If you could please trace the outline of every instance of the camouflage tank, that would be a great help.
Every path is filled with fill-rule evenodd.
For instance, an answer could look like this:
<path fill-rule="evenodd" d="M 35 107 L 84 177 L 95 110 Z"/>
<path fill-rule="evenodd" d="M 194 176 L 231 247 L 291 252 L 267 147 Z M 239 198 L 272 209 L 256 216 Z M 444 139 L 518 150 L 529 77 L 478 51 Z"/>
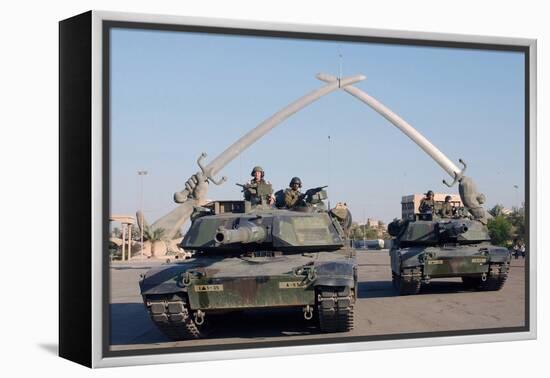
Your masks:
<path fill-rule="evenodd" d="M 431 279 L 440 278 L 461 277 L 464 287 L 468 290 L 490 291 L 501 289 L 507 278 L 511 256 L 508 249 L 491 244 L 488 230 L 485 224 L 478 220 L 467 217 L 441 218 L 431 214 L 416 214 L 414 219 L 408 220 L 395 220 L 388 225 L 388 232 L 393 237 L 390 251 L 393 285 L 401 295 L 415 294 L 419 292 L 422 283 L 428 284 Z"/>
<path fill-rule="evenodd" d="M 181 244 L 182 249 L 195 251 L 193 257 L 186 261 L 154 268 L 147 272 L 140 283 L 142 298 L 153 321 L 165 334 L 174 339 L 192 339 L 204 336 L 209 326 L 209 315 L 249 309 L 301 308 L 305 319 L 315 321 L 322 332 L 347 332 L 353 327 L 357 280 L 355 251 L 350 247 L 342 224 L 350 223 L 342 217 L 342 211 L 326 211 L 322 201 L 327 195 L 321 189 L 308 197 L 307 206 L 294 209 L 281 209 L 263 204 L 254 207 L 247 201 L 218 201 L 194 210 L 191 226 Z"/>

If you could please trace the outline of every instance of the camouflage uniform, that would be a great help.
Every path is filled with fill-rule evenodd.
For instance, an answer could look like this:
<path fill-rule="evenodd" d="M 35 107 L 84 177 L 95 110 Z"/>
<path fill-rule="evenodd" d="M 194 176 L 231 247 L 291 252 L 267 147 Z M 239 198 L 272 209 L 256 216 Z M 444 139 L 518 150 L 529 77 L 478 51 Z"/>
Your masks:
<path fill-rule="evenodd" d="M 291 208 L 298 206 L 301 204 L 302 200 L 301 201 L 302 194 L 299 190 L 295 190 L 292 188 L 286 188 L 284 192 L 284 202 L 286 207 Z"/>
<path fill-rule="evenodd" d="M 268 181 L 264 180 L 264 172 L 263 168 L 259 166 L 256 166 L 252 169 L 251 174 L 252 178 L 250 182 L 244 185 L 243 190 L 244 199 L 250 202 L 252 206 L 260 205 L 262 203 L 271 205 L 273 201 L 273 192 L 271 184 Z M 256 178 L 258 172 L 261 172 L 261 177 Z M 260 198 L 263 194 L 266 198 Z"/>
<path fill-rule="evenodd" d="M 305 206 L 304 195 L 300 191 L 301 186 L 302 188 L 302 183 L 299 177 L 293 177 L 290 182 L 288 187 L 284 192 L 284 203 L 287 208 L 293 208 L 299 206 Z"/>
<path fill-rule="evenodd" d="M 244 190 L 244 198 L 246 201 L 250 201 L 253 206 L 257 205 L 262 203 L 262 198 L 259 196 L 257 191 L 258 185 L 262 184 L 267 185 L 272 185 L 267 181 L 263 179 L 257 182 L 254 177 L 246 186 Z M 272 194 L 273 191 L 271 189 L 271 193 L 265 195 L 265 203 L 269 204 L 271 200 Z"/>
<path fill-rule="evenodd" d="M 453 215 L 453 208 L 454 210 L 452 203 L 448 202 L 444 202 L 441 206 L 440 213 L 441 217 L 446 218 L 451 218 Z"/>
<path fill-rule="evenodd" d="M 419 212 L 422 213 L 433 213 L 435 208 L 435 201 L 432 199 L 423 198 L 420 203 L 419 208 Z"/>

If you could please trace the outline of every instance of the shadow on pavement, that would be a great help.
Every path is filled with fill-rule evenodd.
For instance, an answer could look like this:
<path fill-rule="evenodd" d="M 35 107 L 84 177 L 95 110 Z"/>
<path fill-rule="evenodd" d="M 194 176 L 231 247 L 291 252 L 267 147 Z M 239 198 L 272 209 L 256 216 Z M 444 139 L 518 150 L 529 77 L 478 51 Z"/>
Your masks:
<path fill-rule="evenodd" d="M 260 338 L 279 337 L 297 335 L 308 335 L 318 333 L 315 320 L 308 321 L 304 320 L 302 309 L 274 309 L 270 310 L 256 310 L 233 312 L 221 315 L 206 316 L 211 325 L 207 339 L 226 338 Z M 158 330 L 150 318 L 142 303 L 115 303 L 110 305 L 111 313 L 111 330 L 110 345 L 116 345 L 159 343 L 172 341 Z"/>
<path fill-rule="evenodd" d="M 358 287 L 358 299 L 393 297 L 398 296 L 398 293 L 394 289 L 391 281 L 369 281 L 365 282 L 359 282 Z M 448 281 L 442 280 L 440 281 L 432 281 L 428 284 L 422 284 L 420 292 L 418 295 L 439 294 L 449 294 L 456 293 L 473 292 L 465 290 L 461 281 Z"/>
<path fill-rule="evenodd" d="M 449 281 L 433 281 L 428 284 L 423 284 L 421 288 L 420 294 L 447 294 L 456 293 L 471 292 L 464 289 L 464 287 L 461 281 L 457 282 Z"/>
<path fill-rule="evenodd" d="M 110 269 L 117 270 L 148 270 L 154 267 L 152 266 L 111 266 Z"/>
<path fill-rule="evenodd" d="M 393 288 L 392 281 L 369 281 L 365 282 L 358 282 L 358 293 L 357 295 L 359 299 L 372 298 L 377 298 L 390 297 L 397 296 L 397 292 Z"/>
<path fill-rule="evenodd" d="M 169 341 L 154 325 L 145 309 L 143 303 L 116 303 L 110 305 L 110 344 L 113 345 L 127 344 L 154 343 Z"/>

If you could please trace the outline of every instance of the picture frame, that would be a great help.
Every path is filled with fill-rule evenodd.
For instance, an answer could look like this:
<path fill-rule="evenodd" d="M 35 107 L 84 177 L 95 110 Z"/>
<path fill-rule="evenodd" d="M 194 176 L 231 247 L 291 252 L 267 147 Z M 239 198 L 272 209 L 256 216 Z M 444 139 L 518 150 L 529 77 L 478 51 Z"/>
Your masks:
<path fill-rule="evenodd" d="M 280 24 L 201 18 L 91 11 L 60 22 L 60 286 L 60 356 L 90 367 L 100 367 L 239 358 L 255 356 L 287 355 L 480 342 L 531 339 L 536 337 L 536 159 L 536 40 L 490 37 L 304 25 Z M 525 144 L 524 169 L 526 244 L 529 251 L 525 261 L 525 317 L 523 326 L 497 330 L 483 329 L 354 337 L 335 337 L 311 340 L 257 343 L 212 347 L 148 349 L 117 351 L 110 350 L 111 323 L 109 306 L 110 288 L 108 249 L 111 187 L 110 125 L 112 121 L 111 84 L 112 76 L 111 31 L 117 28 L 156 31 L 289 39 L 298 40 L 372 43 L 391 46 L 398 45 L 485 51 L 514 51 L 524 55 L 524 138 Z"/>

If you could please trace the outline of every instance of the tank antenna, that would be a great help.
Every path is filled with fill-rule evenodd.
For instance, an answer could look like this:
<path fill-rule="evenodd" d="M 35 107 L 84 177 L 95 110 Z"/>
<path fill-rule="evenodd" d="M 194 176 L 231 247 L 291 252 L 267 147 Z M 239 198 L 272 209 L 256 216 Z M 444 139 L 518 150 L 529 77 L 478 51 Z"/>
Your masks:
<path fill-rule="evenodd" d="M 328 171 L 327 169 L 328 177 L 328 182 L 327 184 L 330 189 L 331 182 L 330 184 L 331 176 L 331 137 L 332 136 L 328 135 L 328 147 L 327 151 L 328 159 Z M 330 197 L 328 200 L 328 207 L 330 210 Z"/>
<path fill-rule="evenodd" d="M 340 88 L 340 81 L 343 76 L 343 62 L 342 45 L 338 43 L 338 59 L 339 63 L 338 76 L 338 85 Z M 327 183 L 330 189 L 331 167 L 331 138 L 329 134 L 328 136 L 328 183 Z M 329 197 L 328 203 L 328 207 L 330 210 L 330 199 Z"/>
<path fill-rule="evenodd" d="M 340 83 L 340 81 L 343 76 L 343 62 L 342 45 L 340 44 L 339 43 L 338 47 L 339 65 L 339 69 L 338 80 Z"/>

